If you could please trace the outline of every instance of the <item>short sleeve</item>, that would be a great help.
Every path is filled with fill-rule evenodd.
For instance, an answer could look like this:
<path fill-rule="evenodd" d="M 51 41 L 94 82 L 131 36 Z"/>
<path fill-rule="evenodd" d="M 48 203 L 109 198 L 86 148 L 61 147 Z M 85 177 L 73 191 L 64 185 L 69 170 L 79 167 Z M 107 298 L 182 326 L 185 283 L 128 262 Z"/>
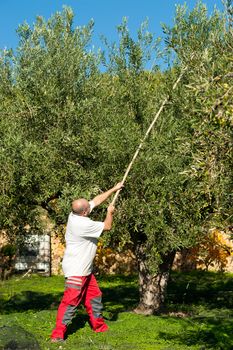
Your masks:
<path fill-rule="evenodd" d="M 88 226 L 86 228 L 85 236 L 88 237 L 99 238 L 100 236 L 103 231 L 104 227 L 104 222 L 95 221 L 89 220 Z"/>

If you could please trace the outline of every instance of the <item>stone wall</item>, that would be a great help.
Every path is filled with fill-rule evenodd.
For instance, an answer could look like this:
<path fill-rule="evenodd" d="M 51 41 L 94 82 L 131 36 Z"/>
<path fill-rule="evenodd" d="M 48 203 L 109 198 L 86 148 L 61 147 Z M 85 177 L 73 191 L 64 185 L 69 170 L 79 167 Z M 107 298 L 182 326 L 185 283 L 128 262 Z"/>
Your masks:
<path fill-rule="evenodd" d="M 134 255 L 131 250 L 126 250 L 123 252 L 116 252 L 110 248 L 104 248 L 99 242 L 94 263 L 95 269 L 96 272 L 102 274 L 123 274 L 127 275 L 136 272 L 136 259 Z M 52 275 L 57 275 L 62 274 L 62 260 L 64 252 L 65 246 L 63 242 L 63 238 L 58 234 L 54 233 L 51 234 L 51 271 Z"/>
<path fill-rule="evenodd" d="M 99 273 L 108 274 L 130 274 L 137 271 L 137 265 L 136 258 L 132 251 L 128 249 L 123 252 L 117 252 L 110 248 L 104 248 L 99 242 L 95 262 L 96 269 Z M 62 232 L 59 233 L 53 230 L 50 234 L 51 238 L 51 271 L 52 275 L 57 275 L 62 274 L 62 260 L 65 248 L 64 241 L 64 227 Z M 189 259 L 188 252 L 182 252 L 182 254 L 177 252 L 173 268 L 183 270 L 190 270 L 194 268 L 204 269 L 203 265 L 199 264 L 195 261 Z M 227 243 L 227 246 L 229 250 L 229 255 L 227 258 L 227 262 L 224 271 L 229 272 L 233 272 L 233 242 L 230 238 L 229 233 L 221 232 L 222 236 Z M 5 233 L 2 231 L 0 234 L 0 248 L 4 245 L 8 243 Z M 207 269 L 211 270 L 218 271 L 220 266 L 214 264 Z"/>
<path fill-rule="evenodd" d="M 4 246 L 4 245 L 8 243 L 8 241 L 5 231 L 0 231 L 0 248 Z"/>
<path fill-rule="evenodd" d="M 51 235 L 51 274 L 53 275 L 57 275 L 62 274 L 62 260 L 65 248 L 65 246 L 63 242 L 63 240 L 59 234 L 55 232 L 52 232 Z"/>
<path fill-rule="evenodd" d="M 211 271 L 216 271 L 233 272 L 233 241 L 231 238 L 231 234 L 230 230 L 222 231 L 215 228 L 210 231 L 209 235 L 205 238 L 201 244 L 195 247 L 188 249 L 184 249 L 176 254 L 173 266 L 173 270 L 188 271 L 195 269 L 199 269 Z"/>
<path fill-rule="evenodd" d="M 137 266 L 136 257 L 130 249 L 127 249 L 122 252 L 117 252 L 110 248 L 104 248 L 101 243 L 98 244 L 97 253 L 95 259 L 95 267 L 97 271 L 101 274 L 120 274 L 129 275 L 137 271 Z"/>

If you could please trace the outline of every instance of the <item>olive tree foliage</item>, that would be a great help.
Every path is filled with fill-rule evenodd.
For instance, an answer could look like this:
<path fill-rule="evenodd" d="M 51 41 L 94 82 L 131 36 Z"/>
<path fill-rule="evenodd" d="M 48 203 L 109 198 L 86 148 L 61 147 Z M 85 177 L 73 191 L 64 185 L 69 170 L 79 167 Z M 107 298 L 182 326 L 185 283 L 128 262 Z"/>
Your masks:
<path fill-rule="evenodd" d="M 112 242 L 120 240 L 121 245 L 129 244 L 133 246 L 138 260 L 140 283 L 140 302 L 136 312 L 151 313 L 158 311 L 163 303 L 171 265 L 177 250 L 190 247 L 201 241 L 210 228 L 216 226 L 224 228 L 231 223 L 232 217 L 231 205 L 232 133 L 232 30 L 226 21 L 226 15 L 215 11 L 210 17 L 204 4 L 200 3 L 191 12 L 184 6 L 177 7 L 174 28 L 164 27 L 167 54 L 175 53 L 176 60 L 172 69 L 162 74 L 158 72 L 153 74 L 145 71 L 140 40 L 142 36 L 138 36 L 138 41 L 133 41 L 124 25 L 119 27 L 120 41 L 119 47 L 113 44 L 110 59 L 110 70 L 113 74 L 112 90 L 116 87 L 109 103 L 116 114 L 128 115 L 128 120 L 133 118 L 139 129 L 129 129 L 120 145 L 128 144 L 124 154 L 129 163 L 128 149 L 133 155 L 132 144 L 136 148 L 135 136 L 140 141 L 164 98 L 169 95 L 169 101 L 135 164 L 126 182 L 126 187 L 119 200 L 118 221 L 111 236 Z M 182 81 L 176 90 L 172 91 L 172 85 L 185 66 L 186 70 Z M 116 139 L 121 140 L 122 131 Z M 124 129 L 128 124 L 124 120 Z"/>
<path fill-rule="evenodd" d="M 167 35 L 168 48 L 174 50 L 179 60 L 184 64 L 188 65 L 187 77 L 182 86 L 182 96 L 183 102 L 180 107 L 180 112 L 188 117 L 192 133 L 186 137 L 185 144 L 187 152 L 191 152 L 191 164 L 182 172 L 193 186 L 193 197 L 198 203 L 202 203 L 200 210 L 203 225 L 207 228 L 215 226 L 226 227 L 232 223 L 232 213 L 231 209 L 232 197 L 232 183 L 231 179 L 232 165 L 232 105 L 233 82 L 232 45 L 233 34 L 232 25 L 232 7 L 228 0 L 225 12 L 221 13 L 215 11 L 212 16 L 208 16 L 206 6 L 200 2 L 190 14 L 185 7 L 178 7 L 175 28 L 164 28 Z"/>
<path fill-rule="evenodd" d="M 17 142 L 17 138 L 16 134 L 17 130 L 16 121 L 13 119 L 10 127 L 8 121 L 7 110 L 11 108 L 11 104 L 13 95 L 13 88 L 12 90 L 13 79 L 11 67 L 12 52 L 5 50 L 1 52 L 0 65 L 0 111 L 1 115 L 0 122 L 0 129 L 1 151 L 0 155 L 1 161 L 1 195 L 0 199 L 1 211 L 1 218 L 6 217 L 8 213 L 7 204 L 14 198 L 11 198 L 11 193 L 13 193 L 13 179 L 14 165 L 9 156 L 12 152 L 12 144 Z"/>
<path fill-rule="evenodd" d="M 122 141 L 122 131 L 116 127 L 114 132 L 121 145 L 125 145 L 124 156 L 118 171 L 122 170 L 122 176 L 133 154 L 164 99 L 169 96 L 170 100 L 134 165 L 126 181 L 125 188 L 119 199 L 117 221 L 114 230 L 108 237 L 113 245 L 114 241 L 122 246 L 130 244 L 136 255 L 139 269 L 140 301 L 139 306 L 135 311 L 145 313 L 153 313 L 158 310 L 163 302 L 170 268 L 176 251 L 182 247 L 192 246 L 196 241 L 199 235 L 200 229 L 199 206 L 194 200 L 190 203 L 191 191 L 182 172 L 191 161 L 191 154 L 184 154 L 181 146 L 183 135 L 189 132 L 190 128 L 183 115 L 177 116 L 179 101 L 174 108 L 172 103 L 181 98 L 179 90 L 172 92 L 172 87 L 180 72 L 180 66 L 166 73 L 146 71 L 143 62 L 143 53 L 141 39 L 148 40 L 147 45 L 151 47 L 150 37 L 140 35 L 135 43 L 130 36 L 125 26 L 119 27 L 120 40 L 119 49 L 113 45 L 110 58 L 110 70 L 113 74 L 113 97 L 109 103 L 111 110 L 115 110 L 115 115 L 124 119 L 124 129 L 127 130 Z M 186 196 L 182 196 L 185 186 L 188 187 Z M 108 149 L 114 149 L 114 145 L 109 144 Z M 134 120 L 134 128 L 128 128 Z"/>
<path fill-rule="evenodd" d="M 33 225 L 38 223 L 34 220 L 38 215 L 38 209 L 43 208 L 56 218 L 56 222 L 64 222 L 64 212 L 63 207 L 67 208 L 71 195 L 84 194 L 93 183 L 91 168 L 99 161 L 96 157 L 96 141 L 95 134 L 101 126 L 97 119 L 93 120 L 98 113 L 100 107 L 96 92 L 100 83 L 99 62 L 99 55 L 91 51 L 90 46 L 93 25 L 92 21 L 86 26 L 73 29 L 73 11 L 69 8 L 65 8 L 62 13 L 56 13 L 47 21 L 38 16 L 32 29 L 25 23 L 18 28 L 18 32 L 20 40 L 16 53 L 3 52 L 1 56 L 1 160 L 2 164 L 1 199 L 1 223 L 3 228 L 8 228 L 8 233 L 13 236 L 13 231 L 21 233 L 23 227 L 27 224 Z M 63 198 L 59 210 L 51 205 L 51 201 L 57 198 Z M 95 129 L 91 128 L 90 119 L 95 123 Z"/>

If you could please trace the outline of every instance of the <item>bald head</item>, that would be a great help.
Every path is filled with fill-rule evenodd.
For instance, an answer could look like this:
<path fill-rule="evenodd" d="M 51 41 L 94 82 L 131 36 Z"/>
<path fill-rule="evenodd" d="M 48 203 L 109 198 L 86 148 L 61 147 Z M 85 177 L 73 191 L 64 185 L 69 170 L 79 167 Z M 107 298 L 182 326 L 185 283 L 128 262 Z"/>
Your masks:
<path fill-rule="evenodd" d="M 72 211 L 76 214 L 82 216 L 88 216 L 88 215 L 90 211 L 90 207 L 89 203 L 86 199 L 82 198 L 75 200 L 72 203 Z"/>

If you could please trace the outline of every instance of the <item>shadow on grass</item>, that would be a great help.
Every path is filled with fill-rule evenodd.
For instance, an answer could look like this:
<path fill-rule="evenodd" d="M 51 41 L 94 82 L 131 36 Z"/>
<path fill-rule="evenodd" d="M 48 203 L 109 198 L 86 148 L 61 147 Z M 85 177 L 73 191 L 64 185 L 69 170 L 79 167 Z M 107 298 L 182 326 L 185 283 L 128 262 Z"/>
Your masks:
<path fill-rule="evenodd" d="M 233 308 L 233 280 L 232 275 L 211 272 L 197 271 L 189 273 L 172 272 L 167 292 L 166 303 L 166 307 L 167 311 L 190 310 L 195 307 L 201 305 L 209 309 Z M 109 314 L 109 319 L 113 320 L 117 313 L 132 310 L 137 304 L 139 299 L 139 295 L 136 276 L 97 276 L 103 295 L 104 310 Z M 0 310 L 2 313 L 23 312 L 27 310 L 33 310 L 56 309 L 59 304 L 63 294 L 63 289 L 58 293 L 44 293 L 41 285 L 40 290 L 36 291 L 25 290 L 19 293 L 15 293 L 4 298 L 4 295 L 0 293 Z M 51 280 L 51 290 L 53 281 Z"/>
<path fill-rule="evenodd" d="M 160 338 L 175 342 L 183 345 L 190 346 L 198 345 L 200 350 L 206 350 L 210 349 L 215 350 L 233 350 L 233 325 L 232 321 L 233 311 L 231 317 L 225 318 L 218 317 L 202 318 L 191 318 L 187 320 L 185 319 L 182 320 L 182 331 L 175 333 L 170 333 L 162 330 L 159 334 Z"/>
<path fill-rule="evenodd" d="M 207 309 L 226 308 L 233 308 L 233 280 L 232 275 L 211 272 L 197 271 L 189 273 L 172 272 L 167 291 L 166 304 L 167 311 L 172 311 L 184 307 L 188 309 L 192 306 L 204 305 Z M 103 295 L 103 301 L 106 311 L 110 313 L 114 313 L 132 310 L 136 305 L 139 299 L 139 295 L 136 276 L 97 276 Z M 63 292 L 49 293 L 43 292 L 43 286 L 39 286 L 37 291 L 25 290 L 19 293 L 15 293 L 11 295 L 0 293 L 0 308 L 2 313 L 21 312 L 31 309 L 33 310 L 56 309 L 60 302 Z M 53 280 L 51 280 L 51 291 L 52 285 Z"/>
<path fill-rule="evenodd" d="M 31 291 L 24 291 L 19 293 L 14 294 L 8 301 L 0 300 L 0 305 L 1 303 L 0 309 L 1 313 L 6 313 L 23 312 L 29 310 L 36 310 L 38 311 L 46 309 L 53 309 L 58 306 L 62 296 L 62 293 L 51 294 L 39 292 Z"/>
<path fill-rule="evenodd" d="M 131 310 L 136 304 L 138 300 L 138 289 L 135 281 L 135 277 L 129 276 L 103 276 L 98 278 L 103 294 L 104 309 L 106 312 L 106 319 L 113 320 L 117 318 L 117 313 Z M 23 312 L 29 310 L 34 310 L 38 311 L 48 309 L 52 310 L 58 307 L 63 294 L 63 291 L 59 293 L 44 293 L 40 291 L 34 291 L 26 290 L 19 293 L 15 293 L 6 300 L 0 296 L 0 310 L 2 314 L 18 312 Z M 78 309 L 83 310 L 82 305 Z"/>
<path fill-rule="evenodd" d="M 167 313 L 174 311 L 185 311 L 191 316 L 187 318 L 186 317 L 181 319 L 183 330 L 176 334 L 163 331 L 160 332 L 159 337 L 165 339 L 189 346 L 198 345 L 200 350 L 233 350 L 233 309 L 233 278 L 232 274 L 228 274 L 202 271 L 194 271 L 187 273 L 172 272 L 167 291 L 166 305 Z"/>
<path fill-rule="evenodd" d="M 167 313 L 161 315 L 164 319 L 168 319 L 169 324 L 172 324 L 173 317 L 166 315 L 172 311 L 177 311 L 184 310 L 191 316 L 182 318 L 178 321 L 174 318 L 175 323 L 180 322 L 182 326 L 181 332 L 174 332 L 165 329 L 161 330 L 159 336 L 161 339 L 165 339 L 189 346 L 195 345 L 200 346 L 199 350 L 205 350 L 209 349 L 220 350 L 233 350 L 233 313 L 232 309 L 233 303 L 233 281 L 232 274 L 227 274 L 198 271 L 188 273 L 172 272 L 168 288 L 166 302 Z M 103 292 L 104 314 L 105 318 L 112 321 L 117 320 L 119 313 L 132 310 L 138 302 L 139 296 L 136 276 L 97 276 L 102 292 Z M 19 293 L 15 293 L 4 298 L 2 293 L 2 301 L 0 293 L 0 308 L 1 313 L 6 313 L 23 312 L 27 310 L 56 310 L 63 294 L 63 291 L 54 293 L 43 293 L 43 286 L 39 286 L 37 291 L 25 290 Z M 67 336 L 76 332 L 78 329 L 83 328 L 88 321 L 88 317 L 83 306 L 78 307 L 78 313 L 69 326 L 67 332 Z M 53 280 L 47 280 L 51 285 L 51 291 L 53 286 Z M 31 288 L 25 283 L 25 289 Z"/>
<path fill-rule="evenodd" d="M 85 327 L 86 323 L 89 323 L 89 319 L 88 315 L 83 312 L 80 312 L 80 310 L 72 320 L 72 322 L 68 325 L 67 330 L 65 335 L 65 339 L 72 334 L 77 332 L 80 329 Z"/>
<path fill-rule="evenodd" d="M 138 289 L 136 286 L 132 286 L 118 285 L 118 286 L 106 288 L 101 288 L 103 293 L 103 301 L 105 306 L 105 310 L 111 313 L 125 312 L 130 311 L 136 306 L 139 300 L 139 294 Z"/>
<path fill-rule="evenodd" d="M 188 307 L 191 305 L 204 305 L 210 309 L 223 308 L 233 308 L 233 280 L 232 275 L 228 274 L 202 271 L 194 271 L 187 273 L 172 272 L 169 284 L 168 285 L 166 303 L 167 307 L 173 305 L 177 307 L 184 305 Z"/>

